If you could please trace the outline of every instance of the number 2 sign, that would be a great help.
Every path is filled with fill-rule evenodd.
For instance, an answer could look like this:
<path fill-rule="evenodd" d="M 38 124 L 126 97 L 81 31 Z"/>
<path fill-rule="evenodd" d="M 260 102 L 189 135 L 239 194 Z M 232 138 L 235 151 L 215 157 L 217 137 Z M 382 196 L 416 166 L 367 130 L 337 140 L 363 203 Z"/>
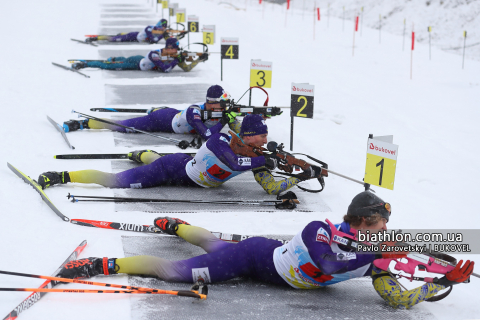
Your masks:
<path fill-rule="evenodd" d="M 313 118 L 314 104 L 314 85 L 307 84 L 303 83 L 292 83 L 291 90 L 291 116 L 294 117 Z"/>
<path fill-rule="evenodd" d="M 398 145 L 379 140 L 375 138 L 368 138 L 367 151 L 367 155 L 364 182 L 381 187 L 392 190 L 394 189 L 394 183 L 398 150 Z"/>

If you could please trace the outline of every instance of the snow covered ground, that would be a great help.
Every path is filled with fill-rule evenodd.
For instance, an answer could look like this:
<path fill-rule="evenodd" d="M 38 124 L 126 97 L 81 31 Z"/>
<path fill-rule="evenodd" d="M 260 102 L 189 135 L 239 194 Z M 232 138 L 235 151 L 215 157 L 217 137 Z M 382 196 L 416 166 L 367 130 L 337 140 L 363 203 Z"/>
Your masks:
<path fill-rule="evenodd" d="M 410 81 L 410 51 L 400 49 L 401 36 L 384 33 L 379 46 L 378 31 L 364 26 L 362 37 L 356 36 L 355 54 L 352 58 L 352 32 L 342 32 L 342 19 L 331 18 L 328 30 L 325 19 L 316 24 L 316 40 L 313 42 L 313 17 L 289 16 L 285 27 L 285 13 L 270 4 L 265 5 L 265 12 L 253 1 L 247 3 L 246 10 L 236 10 L 228 5 L 218 5 L 218 1 L 180 0 L 180 7 L 187 7 L 187 15 L 199 15 L 201 24 L 216 24 L 216 43 L 209 51 L 219 52 L 219 37 L 240 37 L 240 60 L 224 62 L 224 80 L 221 85 L 237 100 L 249 86 L 249 59 L 260 59 L 273 62 L 273 79 L 269 105 L 289 105 L 291 82 L 308 82 L 315 85 L 315 119 L 296 119 L 294 151 L 308 153 L 327 162 L 331 169 L 359 179 L 363 177 L 367 136 L 371 133 L 375 135 L 394 135 L 394 143 L 400 145 L 394 192 L 376 187 L 377 194 L 393 205 L 390 228 L 412 228 L 478 229 L 480 217 L 475 211 L 480 171 L 477 166 L 480 111 L 480 62 L 467 59 L 465 70 L 461 69 L 461 57 L 432 48 L 432 61 L 428 60 L 428 45 L 417 43 L 413 56 L 413 79 Z M 70 153 L 60 136 L 46 120 L 47 114 L 60 123 L 72 117 L 70 110 L 84 111 L 105 105 L 105 84 L 220 83 L 220 60 L 215 55 L 196 69 L 203 71 L 198 78 L 161 76 L 138 79 L 125 79 L 103 76 L 103 71 L 85 70 L 91 79 L 51 66 L 52 61 L 67 65 L 67 59 L 76 58 L 94 59 L 98 57 L 98 49 L 69 40 L 98 32 L 102 5 L 96 1 L 70 2 L 51 0 L 38 2 L 1 2 L 4 49 L 0 51 L 2 79 L 0 100 L 3 104 L 1 137 L 4 165 L 0 170 L 1 226 L 0 269 L 50 275 L 84 238 L 89 243 L 81 257 L 97 256 L 122 257 L 121 232 L 80 227 L 62 222 L 41 200 L 34 190 L 19 179 L 5 166 L 7 161 L 35 179 L 44 170 L 74 170 L 92 168 L 111 171 L 110 161 L 63 161 L 52 159 L 55 154 Z M 240 212 L 201 214 L 187 213 L 179 217 L 197 225 L 218 231 L 246 234 L 295 234 L 311 220 L 341 220 L 353 196 L 362 190 L 360 186 L 335 176 L 327 178 L 325 191 L 317 195 L 329 205 L 333 212 L 296 213 L 282 212 L 268 213 Z M 43 300 L 21 315 L 22 319 L 70 319 L 99 318 L 130 319 L 130 298 L 120 295 L 48 294 Z M 148 224 L 157 216 L 153 212 L 114 212 L 114 205 L 73 205 L 64 198 L 68 191 L 112 195 L 112 191 L 101 187 L 68 185 L 48 189 L 47 193 L 56 206 L 69 217 Z M 480 317 L 480 307 L 475 301 L 479 279 L 473 278 L 471 284 L 457 286 L 447 299 L 433 304 L 422 303 L 415 308 L 426 308 L 439 319 L 471 319 Z M 77 153 L 118 153 L 132 150 L 114 145 L 112 132 L 75 132 L 68 135 Z M 270 139 L 288 144 L 291 119 L 286 115 L 269 121 Z M 28 294 L 0 292 L 0 315 L 10 312 Z M 0 276 L 1 287 L 37 287 L 42 282 L 34 279 Z M 146 5 L 145 1 L 108 0 L 102 3 L 130 3 Z M 112 277 L 108 281 L 127 284 L 127 277 Z M 253 101 L 257 106 L 263 103 L 263 96 L 255 92 Z M 171 152 L 179 151 L 174 147 L 163 147 L 158 151 Z M 480 261 L 480 255 L 456 255 Z M 201 33 L 190 36 L 192 41 L 201 41 Z"/>

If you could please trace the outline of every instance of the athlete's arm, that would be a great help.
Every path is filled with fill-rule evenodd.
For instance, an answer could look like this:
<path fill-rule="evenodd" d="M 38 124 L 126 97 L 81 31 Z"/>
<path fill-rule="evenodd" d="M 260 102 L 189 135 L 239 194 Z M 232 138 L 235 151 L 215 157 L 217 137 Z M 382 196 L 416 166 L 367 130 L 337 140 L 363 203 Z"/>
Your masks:
<path fill-rule="evenodd" d="M 163 34 L 159 34 L 157 33 L 153 34 L 152 31 L 163 31 L 163 28 L 154 26 L 147 26 L 144 30 L 147 36 L 147 39 L 151 45 L 152 44 L 156 43 L 159 41 L 163 38 Z"/>
<path fill-rule="evenodd" d="M 198 59 L 189 64 L 186 63 L 185 60 L 178 64 L 178 65 L 183 71 L 188 72 L 192 70 L 199 62 L 202 62 Z"/>
<path fill-rule="evenodd" d="M 214 153 L 217 158 L 223 163 L 227 166 L 234 171 L 246 171 L 251 170 L 254 168 L 261 167 L 265 165 L 265 158 L 262 156 L 252 158 L 248 157 L 238 157 L 231 149 L 229 143 L 231 138 L 227 135 L 222 133 L 218 133 L 210 138 L 206 143 L 207 148 Z"/>
<path fill-rule="evenodd" d="M 220 122 L 216 124 L 210 128 L 207 127 L 201 119 L 201 112 L 199 108 L 195 106 L 190 106 L 187 110 L 186 115 L 186 119 L 188 123 L 193 127 L 196 133 L 200 134 L 203 139 L 207 140 L 214 134 L 218 133 L 222 130 L 223 126 Z"/>
<path fill-rule="evenodd" d="M 230 129 L 234 132 L 238 134 L 240 133 L 241 125 L 241 121 L 236 120 L 233 122 L 228 124 Z"/>
<path fill-rule="evenodd" d="M 148 57 L 155 65 L 158 69 L 166 73 L 170 72 L 178 63 L 178 59 L 174 59 L 170 62 L 163 62 L 160 58 L 160 53 L 157 51 L 151 51 L 148 56 Z"/>
<path fill-rule="evenodd" d="M 303 180 L 297 179 L 299 178 L 292 177 L 276 181 L 269 170 L 266 167 L 256 168 L 256 169 L 252 170 L 254 174 L 255 179 L 262 187 L 268 194 L 275 194 L 275 195 L 287 190 L 301 182 Z"/>
<path fill-rule="evenodd" d="M 344 273 L 351 270 L 354 270 L 373 262 L 375 259 L 375 254 L 357 254 L 353 252 L 341 253 L 334 253 L 330 247 L 329 242 L 332 236 L 330 227 L 326 223 L 318 221 L 313 221 L 306 226 L 302 232 L 302 238 L 307 248 L 312 259 L 322 272 L 328 275 L 333 274 Z"/>
<path fill-rule="evenodd" d="M 397 279 L 393 277 L 388 273 L 373 266 L 372 273 L 372 284 L 377 292 L 391 307 L 395 308 L 408 309 L 421 302 L 436 295 L 441 290 L 445 289 L 445 287 L 441 285 L 431 283 L 427 283 L 417 288 L 410 290 L 402 291 L 401 287 Z"/>

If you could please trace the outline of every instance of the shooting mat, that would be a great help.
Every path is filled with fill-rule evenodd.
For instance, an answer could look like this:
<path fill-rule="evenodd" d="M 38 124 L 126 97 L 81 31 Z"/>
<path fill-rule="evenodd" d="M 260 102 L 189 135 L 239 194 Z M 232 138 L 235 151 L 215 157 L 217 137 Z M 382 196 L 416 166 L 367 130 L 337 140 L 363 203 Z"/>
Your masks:
<path fill-rule="evenodd" d="M 154 19 L 156 18 L 155 14 L 145 12 L 147 13 L 115 13 L 101 14 L 101 17 L 102 19 L 107 18 L 133 18 L 131 19 L 137 18 L 150 19 Z"/>
<path fill-rule="evenodd" d="M 209 284 L 209 292 L 207 301 L 198 301 L 187 298 L 171 296 L 159 296 L 131 297 L 131 309 L 132 319 L 156 320 L 161 319 L 262 319 L 331 319 L 335 320 L 354 319 L 397 319 L 401 320 L 412 319 L 434 319 L 433 315 L 424 309 L 422 305 L 415 306 L 412 310 L 396 310 L 388 306 L 376 293 L 369 278 L 354 279 L 316 290 L 298 290 L 277 286 L 268 285 L 240 278 L 216 284 Z M 171 260 L 181 260 L 206 253 L 200 248 L 192 245 L 177 237 L 163 236 L 140 237 L 130 236 L 122 236 L 122 240 L 125 257 L 137 255 L 150 255 L 157 256 Z M 166 282 L 156 278 L 129 276 L 129 285 L 171 290 L 188 290 L 192 284 Z M 279 235 L 269 235 L 268 237 L 279 239 L 291 239 L 291 236 Z"/>

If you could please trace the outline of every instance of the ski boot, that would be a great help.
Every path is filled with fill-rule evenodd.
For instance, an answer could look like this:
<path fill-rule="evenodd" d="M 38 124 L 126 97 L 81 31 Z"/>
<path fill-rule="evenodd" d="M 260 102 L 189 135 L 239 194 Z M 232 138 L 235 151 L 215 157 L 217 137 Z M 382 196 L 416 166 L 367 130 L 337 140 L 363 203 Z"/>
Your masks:
<path fill-rule="evenodd" d="M 88 278 L 93 277 L 97 275 L 104 275 L 117 274 L 118 269 L 119 271 L 118 265 L 115 264 L 116 258 L 109 259 L 105 257 L 105 258 L 90 257 L 85 259 L 75 260 L 69 262 L 63 266 L 61 270 L 58 274 L 58 277 L 74 279 L 79 278 Z"/>
<path fill-rule="evenodd" d="M 70 120 L 63 123 L 63 127 L 65 132 L 67 133 L 71 131 L 81 130 L 85 129 L 89 129 L 88 124 L 89 119 L 86 119 L 82 120 Z"/>
<path fill-rule="evenodd" d="M 41 189 L 45 189 L 54 185 L 59 184 L 66 184 L 66 183 L 71 181 L 70 178 L 68 171 L 58 172 L 51 171 L 43 173 L 38 177 L 38 181 L 37 183 L 43 188 Z"/>
<path fill-rule="evenodd" d="M 165 233 L 171 235 L 177 235 L 176 231 L 178 230 L 178 225 L 180 224 L 191 225 L 187 222 L 177 218 L 163 217 L 159 217 L 154 220 L 154 226 L 159 228 L 160 229 Z"/>
<path fill-rule="evenodd" d="M 90 38 L 86 38 L 85 41 L 87 43 L 91 43 L 95 41 L 98 41 L 98 37 L 88 37 Z"/>
<path fill-rule="evenodd" d="M 154 153 L 156 154 L 160 154 L 152 150 L 140 150 L 138 151 L 134 151 L 129 153 L 128 155 L 128 159 L 134 161 L 134 162 L 142 164 L 141 157 L 143 153 L 148 152 Z"/>
<path fill-rule="evenodd" d="M 86 62 L 76 62 L 71 65 L 71 67 L 72 69 L 77 70 L 82 69 L 88 67 Z"/>

